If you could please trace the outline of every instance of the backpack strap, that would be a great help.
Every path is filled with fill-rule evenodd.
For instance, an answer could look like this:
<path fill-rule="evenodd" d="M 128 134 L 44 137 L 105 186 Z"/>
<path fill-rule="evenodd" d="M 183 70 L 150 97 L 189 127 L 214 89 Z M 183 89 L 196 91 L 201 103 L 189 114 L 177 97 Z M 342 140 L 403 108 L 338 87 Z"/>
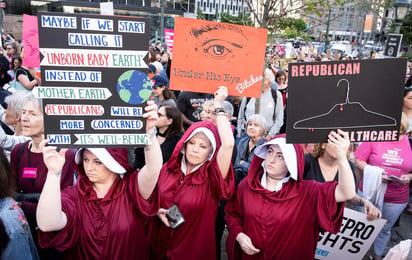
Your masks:
<path fill-rule="evenodd" d="M 275 112 L 277 103 L 277 90 L 276 90 L 272 88 L 270 88 L 271 92 L 274 102 L 274 108 L 275 108 L 273 112 L 273 120 L 275 123 L 276 116 Z M 250 97 L 247 97 L 246 100 L 246 105 L 247 107 L 248 102 L 250 101 Z M 246 113 L 244 113 L 245 121 L 247 121 L 246 117 Z M 245 110 L 246 108 L 245 106 Z"/>
<path fill-rule="evenodd" d="M 275 107 L 276 109 L 277 99 L 277 90 L 276 90 L 272 88 L 271 87 L 271 91 L 274 102 Z"/>

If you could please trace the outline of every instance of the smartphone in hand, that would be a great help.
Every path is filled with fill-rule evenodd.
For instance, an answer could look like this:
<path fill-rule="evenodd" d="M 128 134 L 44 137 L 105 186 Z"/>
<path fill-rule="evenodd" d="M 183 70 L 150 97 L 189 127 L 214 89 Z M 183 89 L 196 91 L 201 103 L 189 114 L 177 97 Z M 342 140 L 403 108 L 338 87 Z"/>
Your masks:
<path fill-rule="evenodd" d="M 400 182 L 400 178 L 396 176 L 392 175 L 391 175 L 387 177 L 389 177 L 389 178 L 395 181 L 396 181 Z"/>
<path fill-rule="evenodd" d="M 167 214 L 166 215 L 167 218 L 171 228 L 175 229 L 176 228 L 185 222 L 184 218 L 182 214 L 178 208 L 176 204 L 175 204 L 168 208 L 169 213 Z"/>

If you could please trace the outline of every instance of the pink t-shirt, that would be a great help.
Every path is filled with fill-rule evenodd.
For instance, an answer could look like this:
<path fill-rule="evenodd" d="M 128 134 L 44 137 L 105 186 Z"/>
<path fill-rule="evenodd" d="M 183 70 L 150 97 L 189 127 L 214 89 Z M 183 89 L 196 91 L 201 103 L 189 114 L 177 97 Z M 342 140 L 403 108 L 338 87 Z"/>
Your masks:
<path fill-rule="evenodd" d="M 412 152 L 407 135 L 399 141 L 387 142 L 365 142 L 360 145 L 354 154 L 357 159 L 367 162 L 369 165 L 381 167 L 389 176 L 392 175 L 399 177 L 412 171 Z M 385 202 L 394 203 L 404 203 L 409 201 L 409 185 L 403 185 L 395 181 L 388 184 L 384 199 Z M 362 190 L 363 184 L 363 180 L 362 178 L 359 188 Z"/>

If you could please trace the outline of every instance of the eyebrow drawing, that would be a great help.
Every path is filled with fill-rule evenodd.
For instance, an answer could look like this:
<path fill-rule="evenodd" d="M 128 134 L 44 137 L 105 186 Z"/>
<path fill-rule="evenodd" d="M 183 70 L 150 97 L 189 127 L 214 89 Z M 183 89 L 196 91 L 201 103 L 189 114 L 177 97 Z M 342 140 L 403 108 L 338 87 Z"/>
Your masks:
<path fill-rule="evenodd" d="M 243 49 L 248 39 L 241 29 L 232 25 L 223 23 L 215 23 L 213 24 L 209 24 L 198 27 L 197 28 L 193 27 L 190 29 L 189 34 L 195 38 L 195 42 L 194 51 L 200 53 L 208 58 L 212 58 L 218 60 L 235 57 L 237 52 Z M 228 31 L 233 33 L 227 36 L 223 31 Z"/>
<path fill-rule="evenodd" d="M 333 129 L 373 127 L 394 126 L 398 123 L 395 119 L 389 116 L 366 109 L 360 102 L 349 102 L 350 82 L 346 79 L 340 79 L 337 84 L 338 88 L 343 80 L 347 85 L 346 98 L 345 103 L 336 104 L 326 113 L 300 120 L 294 123 L 293 128 L 296 129 L 307 129 L 310 131 L 314 131 L 314 129 Z"/>
<path fill-rule="evenodd" d="M 198 29 L 194 28 L 191 29 L 190 34 L 196 38 L 197 38 L 203 34 L 204 33 L 205 33 L 216 30 L 225 30 L 225 29 L 236 32 L 243 36 L 243 37 L 247 38 L 244 34 L 242 30 L 237 27 L 233 26 L 229 24 L 221 23 L 217 23 L 213 24 L 209 24 L 202 26 L 199 28 Z"/>

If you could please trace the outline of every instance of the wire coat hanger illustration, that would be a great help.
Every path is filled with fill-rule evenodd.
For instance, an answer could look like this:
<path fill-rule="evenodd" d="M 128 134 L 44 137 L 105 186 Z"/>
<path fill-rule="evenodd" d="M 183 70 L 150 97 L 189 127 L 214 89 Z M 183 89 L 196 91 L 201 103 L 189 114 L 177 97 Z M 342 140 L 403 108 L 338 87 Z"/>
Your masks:
<path fill-rule="evenodd" d="M 341 79 L 336 83 L 338 88 L 342 82 L 346 82 L 347 87 L 345 103 L 336 104 L 326 113 L 303 119 L 295 122 L 293 128 L 296 129 L 307 129 L 311 131 L 315 129 L 331 129 L 358 128 L 371 127 L 394 126 L 398 123 L 394 118 L 389 116 L 366 109 L 360 102 L 350 102 L 349 93 L 350 95 L 350 82 L 346 79 Z"/>

